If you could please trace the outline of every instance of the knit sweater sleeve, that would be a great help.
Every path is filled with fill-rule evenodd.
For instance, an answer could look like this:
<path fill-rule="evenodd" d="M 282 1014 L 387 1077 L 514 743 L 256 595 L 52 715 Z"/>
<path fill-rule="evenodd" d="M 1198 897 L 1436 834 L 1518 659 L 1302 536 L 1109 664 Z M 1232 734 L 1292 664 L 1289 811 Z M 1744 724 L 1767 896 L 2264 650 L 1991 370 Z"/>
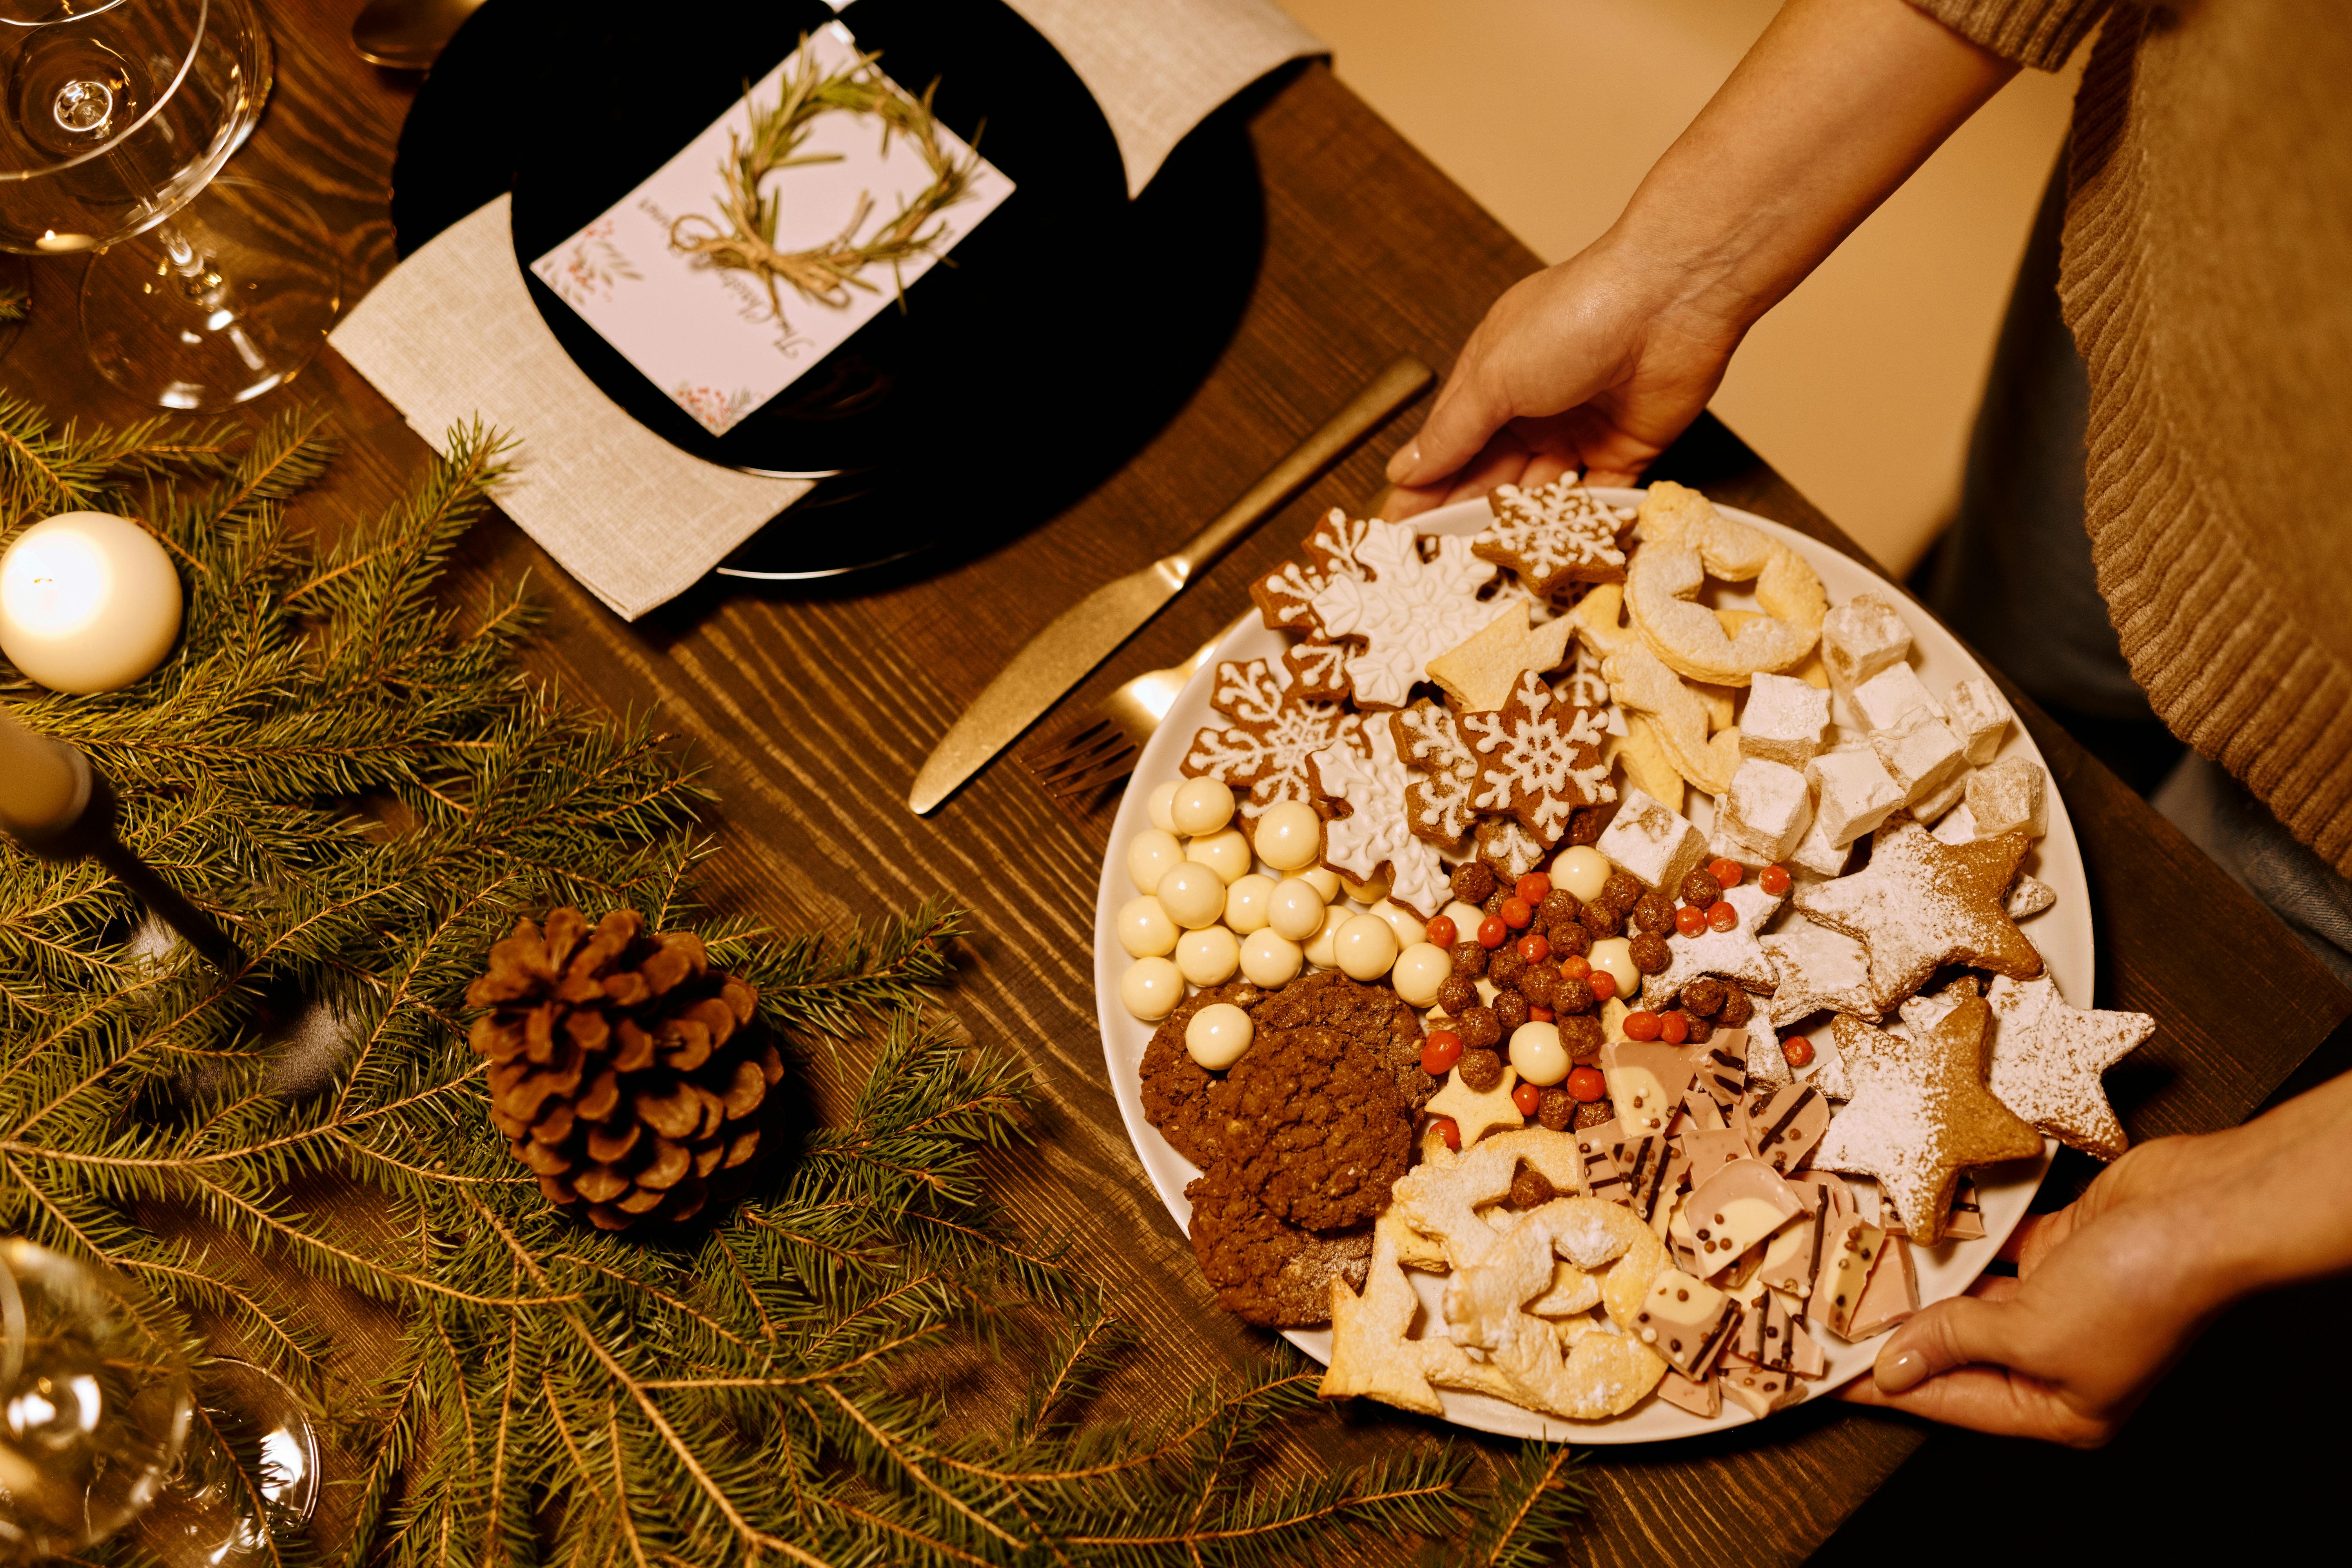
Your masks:
<path fill-rule="evenodd" d="M 2019 65 L 2046 71 L 2057 71 L 2109 10 L 2116 0 L 1910 0 L 1911 4 L 1977 44 Z"/>

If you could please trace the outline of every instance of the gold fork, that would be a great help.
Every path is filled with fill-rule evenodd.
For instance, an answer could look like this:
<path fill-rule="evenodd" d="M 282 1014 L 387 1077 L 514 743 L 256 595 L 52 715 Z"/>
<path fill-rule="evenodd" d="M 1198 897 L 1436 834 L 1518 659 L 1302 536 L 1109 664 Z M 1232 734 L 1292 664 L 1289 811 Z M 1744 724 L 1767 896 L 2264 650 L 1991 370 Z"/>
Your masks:
<path fill-rule="evenodd" d="M 1131 773 L 1140 752 L 1185 685 L 1227 636 L 1249 617 L 1246 611 L 1177 666 L 1147 671 L 1123 683 L 1097 706 L 1024 757 L 1027 767 L 1048 795 L 1073 807 L 1081 807 L 1094 792 Z"/>

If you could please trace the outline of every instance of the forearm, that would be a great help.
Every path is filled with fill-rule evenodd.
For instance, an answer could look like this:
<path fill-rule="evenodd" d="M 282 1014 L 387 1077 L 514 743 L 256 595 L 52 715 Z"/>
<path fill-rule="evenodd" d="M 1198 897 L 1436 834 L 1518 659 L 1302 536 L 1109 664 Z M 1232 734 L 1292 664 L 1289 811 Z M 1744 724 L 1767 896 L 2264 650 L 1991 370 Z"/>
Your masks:
<path fill-rule="evenodd" d="M 2346 1073 L 2213 1142 L 2214 1169 L 2208 1221 L 2218 1288 L 2243 1294 L 2352 1270 L 2352 1074 Z"/>
<path fill-rule="evenodd" d="M 1790 0 L 1698 117 L 1652 170 L 1603 243 L 1622 249 L 1691 320 L 1734 340 L 1788 292 L 2014 73 L 2016 68 L 1901 0 Z"/>

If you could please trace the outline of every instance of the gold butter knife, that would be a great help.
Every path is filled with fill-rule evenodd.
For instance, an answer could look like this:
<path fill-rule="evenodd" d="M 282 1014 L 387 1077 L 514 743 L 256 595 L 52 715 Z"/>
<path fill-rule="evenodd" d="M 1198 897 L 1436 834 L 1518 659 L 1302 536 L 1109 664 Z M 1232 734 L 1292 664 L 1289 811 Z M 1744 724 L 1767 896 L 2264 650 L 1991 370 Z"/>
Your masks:
<path fill-rule="evenodd" d="M 908 801 L 916 815 L 927 814 L 1009 745 L 1202 572 L 1266 518 L 1289 501 L 1352 447 L 1419 395 L 1433 379 L 1433 373 L 1416 357 L 1399 357 L 1177 552 L 1093 592 L 1031 638 L 952 727 L 921 768 Z"/>

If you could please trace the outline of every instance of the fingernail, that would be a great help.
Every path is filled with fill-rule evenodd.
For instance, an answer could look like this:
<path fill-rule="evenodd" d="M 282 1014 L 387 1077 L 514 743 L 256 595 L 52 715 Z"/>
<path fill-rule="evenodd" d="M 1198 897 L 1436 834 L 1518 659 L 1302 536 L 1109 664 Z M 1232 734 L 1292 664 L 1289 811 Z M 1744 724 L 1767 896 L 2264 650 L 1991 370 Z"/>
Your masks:
<path fill-rule="evenodd" d="M 1876 1385 L 1883 1394 L 1897 1394 L 1906 1392 L 1923 1380 L 1927 1373 L 1927 1360 L 1920 1352 L 1911 1349 L 1895 1350 L 1890 1346 L 1888 1353 L 1881 1354 L 1874 1365 L 1874 1375 Z"/>
<path fill-rule="evenodd" d="M 1402 483 L 1419 468 L 1421 458 L 1417 437 L 1393 455 L 1387 464 L 1386 474 L 1391 483 Z"/>

